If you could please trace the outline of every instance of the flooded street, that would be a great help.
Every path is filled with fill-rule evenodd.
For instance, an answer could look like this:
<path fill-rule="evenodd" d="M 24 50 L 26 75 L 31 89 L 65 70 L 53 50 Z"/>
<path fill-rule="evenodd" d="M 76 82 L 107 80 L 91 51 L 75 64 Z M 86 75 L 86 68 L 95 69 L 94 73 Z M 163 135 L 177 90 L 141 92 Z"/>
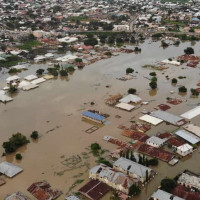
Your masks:
<path fill-rule="evenodd" d="M 154 42 L 150 44 L 150 40 L 146 40 L 141 46 L 142 50 L 141 54 L 120 54 L 119 56 L 97 62 L 91 65 L 87 66 L 82 70 L 77 70 L 67 78 L 58 78 L 54 80 L 50 80 L 40 84 L 39 88 L 27 92 L 21 91 L 15 96 L 12 102 L 5 104 L 0 103 L 0 138 L 1 144 L 9 138 L 13 134 L 19 132 L 30 138 L 30 134 L 35 130 L 39 132 L 40 138 L 35 142 L 30 139 L 30 144 L 18 150 L 23 156 L 22 161 L 15 161 L 15 154 L 0 158 L 0 162 L 6 160 L 20 165 L 24 170 L 23 172 L 12 179 L 6 178 L 7 183 L 0 188 L 0 199 L 3 199 L 6 195 L 17 191 L 21 191 L 32 199 L 36 199 L 26 189 L 34 182 L 44 180 L 48 181 L 53 187 L 62 190 L 63 194 L 58 199 L 64 199 L 66 193 L 77 179 L 85 180 L 71 191 L 76 191 L 89 180 L 87 170 L 96 164 L 94 158 L 87 148 L 92 142 L 98 142 L 103 148 L 112 151 L 118 147 L 104 141 L 102 136 L 110 135 L 129 142 L 131 140 L 121 135 L 122 130 L 116 128 L 121 124 L 128 126 L 131 125 L 130 119 L 138 120 L 143 109 L 150 111 L 160 103 L 166 103 L 166 97 L 177 97 L 182 98 L 184 102 L 176 106 L 171 106 L 170 112 L 179 115 L 196 106 L 199 102 L 199 98 L 190 98 L 190 88 L 197 88 L 196 84 L 200 81 L 200 72 L 199 68 L 191 68 L 183 65 L 179 66 L 173 66 L 163 71 L 156 71 L 158 79 L 158 89 L 153 92 L 149 89 L 149 80 L 145 78 L 153 70 L 140 67 L 146 64 L 154 64 L 167 58 L 176 57 L 183 54 L 186 47 L 191 46 L 190 42 L 181 43 L 178 47 L 174 46 L 170 46 L 164 49 L 160 46 L 161 42 Z M 179 162 L 176 166 L 172 167 L 160 160 L 158 167 L 153 168 L 159 174 L 142 191 L 141 195 L 134 198 L 136 200 L 146 200 L 156 189 L 162 179 L 170 174 L 171 178 L 186 169 L 199 173 L 200 163 L 198 160 L 200 155 L 199 148 L 191 157 Z M 141 97 L 143 101 L 151 101 L 149 105 L 145 105 L 131 112 L 128 112 L 110 107 L 105 104 L 105 99 L 112 95 L 120 93 L 123 95 L 127 94 L 127 90 L 132 87 L 137 89 L 137 94 Z M 81 113 L 86 110 L 91 108 L 111 115 L 108 119 L 110 124 L 104 126 L 90 134 L 84 132 L 92 126 L 92 124 L 82 121 L 81 117 Z M 62 161 L 74 155 L 82 155 L 83 152 L 87 153 L 88 157 L 82 158 L 81 165 L 70 171 L 66 166 L 62 164 Z M 149 135 L 154 135 L 159 132 L 170 131 L 175 131 L 177 127 L 163 123 L 146 132 Z M 126 81 L 122 81 L 115 79 L 125 75 L 126 68 L 133 67 L 135 71 L 136 78 Z M 47 65 L 35 65 L 28 70 L 19 74 L 20 78 L 35 72 L 39 68 L 47 68 Z M 185 85 L 188 89 L 187 95 L 181 97 L 178 93 L 178 86 Z M 179 76 L 186 76 L 186 79 L 178 79 L 177 86 L 173 86 L 170 80 L 165 79 L 167 75 L 171 78 L 176 78 Z M 5 79 L 9 76 L 6 74 L 0 74 L 0 88 L 5 87 Z M 193 46 L 196 55 L 200 55 L 200 41 Z M 200 127 L 200 115 L 190 121 Z M 0 154 L 3 153 L 2 145 L 0 145 Z M 109 199 L 108 195 L 101 199 Z M 175 94 L 169 94 L 172 89 Z M 122 116 L 117 120 L 116 115 Z M 93 105 L 89 104 L 92 102 L 96 103 Z"/>

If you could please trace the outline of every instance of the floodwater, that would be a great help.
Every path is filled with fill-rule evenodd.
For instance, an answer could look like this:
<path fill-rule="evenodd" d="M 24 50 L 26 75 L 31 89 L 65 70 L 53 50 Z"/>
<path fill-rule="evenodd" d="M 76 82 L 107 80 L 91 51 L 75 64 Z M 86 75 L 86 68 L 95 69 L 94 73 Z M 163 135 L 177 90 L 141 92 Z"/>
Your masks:
<path fill-rule="evenodd" d="M 25 92 L 22 91 L 14 97 L 14 101 L 6 104 L 0 104 L 0 139 L 1 143 L 7 140 L 13 133 L 20 132 L 29 137 L 32 131 L 37 130 L 41 137 L 36 141 L 32 141 L 26 146 L 18 150 L 23 156 L 22 161 L 15 161 L 15 154 L 0 158 L 0 162 L 6 160 L 20 165 L 24 170 L 23 172 L 12 179 L 6 178 L 7 183 L 0 188 L 0 199 L 16 191 L 20 191 L 33 199 L 35 199 L 31 194 L 27 192 L 27 188 L 34 182 L 44 180 L 49 182 L 53 188 L 57 188 L 63 191 L 63 195 L 58 198 L 59 200 L 64 199 L 65 195 L 76 180 L 85 180 L 70 191 L 76 191 L 84 184 L 88 181 L 88 169 L 96 165 L 94 157 L 89 152 L 87 148 L 92 142 L 98 142 L 103 148 L 112 151 L 118 147 L 103 141 L 103 136 L 110 135 L 129 142 L 129 139 L 121 135 L 121 130 L 117 128 L 120 124 L 130 126 L 130 120 L 137 121 L 143 109 L 152 110 L 157 104 L 166 102 L 166 97 L 180 97 L 185 101 L 179 105 L 173 107 L 168 111 L 177 114 L 181 114 L 194 107 L 199 103 L 199 98 L 190 98 L 190 91 L 184 96 L 178 95 L 178 85 L 184 85 L 190 88 L 196 88 L 196 84 L 200 81 L 200 73 L 199 68 L 194 69 L 184 66 L 172 66 L 168 69 L 163 71 L 155 71 L 158 75 L 158 89 L 153 92 L 149 89 L 149 80 L 143 77 L 148 75 L 151 69 L 140 68 L 145 64 L 153 64 L 164 59 L 181 55 L 186 47 L 191 46 L 191 42 L 186 42 L 179 45 L 179 47 L 171 46 L 165 49 L 160 47 L 160 42 L 156 42 L 150 43 L 150 40 L 146 40 L 141 46 L 142 50 L 141 54 L 121 54 L 117 57 L 113 57 L 88 66 L 81 70 L 77 70 L 67 78 L 52 80 L 43 83 L 36 89 Z M 159 186 L 160 180 L 167 176 L 172 178 L 182 171 L 188 169 L 198 173 L 200 168 L 200 163 L 198 160 L 200 151 L 198 149 L 192 156 L 179 162 L 176 166 L 172 167 L 160 160 L 158 167 L 154 168 L 158 175 L 142 191 L 141 195 L 133 199 L 142 200 L 147 199 L 156 189 Z M 136 88 L 139 96 L 145 101 L 151 101 L 149 105 L 145 105 L 131 112 L 122 111 L 105 105 L 105 99 L 114 94 L 120 93 L 125 95 L 130 87 Z M 91 134 L 84 132 L 94 125 L 81 120 L 81 112 L 88 109 L 96 109 L 111 116 L 107 119 L 111 122 Z M 152 129 L 146 134 L 153 135 L 159 132 L 176 130 L 176 127 L 164 123 Z M 131 67 L 135 69 L 136 78 L 125 82 L 115 79 L 125 75 L 125 71 L 127 67 Z M 80 155 L 81 161 L 76 163 L 74 169 L 70 169 L 62 162 L 73 155 Z M 49 66 L 43 65 L 34 65 L 27 71 L 22 72 L 19 76 L 22 77 L 35 72 L 37 68 L 46 68 Z M 177 86 L 171 85 L 171 81 L 164 77 L 168 75 L 171 79 L 180 76 L 185 76 L 188 78 L 179 80 Z M 0 79 L 0 88 L 4 87 L 7 74 L 1 74 Z M 200 55 L 200 43 L 196 43 L 193 47 L 197 55 Z M 200 118 L 199 116 L 190 121 L 200 126 Z M 109 199 L 108 194 L 101 199 Z M 4 149 L 0 146 L 0 155 Z M 116 118 L 115 115 L 121 115 L 120 119 Z M 172 89 L 175 94 L 169 94 Z M 90 102 L 96 102 L 92 107 Z"/>

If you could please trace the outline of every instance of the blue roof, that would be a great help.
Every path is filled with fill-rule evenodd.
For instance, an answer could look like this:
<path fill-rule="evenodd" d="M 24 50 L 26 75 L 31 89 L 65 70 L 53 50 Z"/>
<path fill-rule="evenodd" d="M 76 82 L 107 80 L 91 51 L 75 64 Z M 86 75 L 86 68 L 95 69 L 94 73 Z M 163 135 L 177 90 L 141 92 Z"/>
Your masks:
<path fill-rule="evenodd" d="M 191 19 L 194 21 L 200 21 L 198 20 L 200 19 L 196 18 Z"/>
<path fill-rule="evenodd" d="M 100 121 L 101 121 L 105 120 L 105 117 L 100 115 L 99 114 L 88 111 L 86 111 L 82 113 L 83 115 L 94 119 Z"/>

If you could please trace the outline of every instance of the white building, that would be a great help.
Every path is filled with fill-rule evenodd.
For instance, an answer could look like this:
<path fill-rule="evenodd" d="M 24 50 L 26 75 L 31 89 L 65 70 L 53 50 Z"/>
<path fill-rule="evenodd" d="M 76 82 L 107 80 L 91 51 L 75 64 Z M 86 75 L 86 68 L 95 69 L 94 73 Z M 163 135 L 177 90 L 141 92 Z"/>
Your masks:
<path fill-rule="evenodd" d="M 148 173 L 148 177 L 149 177 L 152 171 L 151 169 L 138 163 L 134 162 L 123 157 L 119 158 L 115 163 L 114 161 L 113 168 L 126 174 L 133 178 L 139 180 L 137 181 L 145 182 L 146 180 L 146 173 Z"/>
<path fill-rule="evenodd" d="M 200 190 L 200 177 L 192 173 L 182 173 L 182 174 L 179 178 L 177 182 L 178 182 L 178 184 L 184 185 L 186 187 L 191 188 L 195 188 L 199 190 Z"/>
<path fill-rule="evenodd" d="M 167 139 L 162 139 L 158 137 L 154 136 L 150 137 L 149 139 L 147 139 L 146 143 L 151 146 L 158 148 L 159 148 L 165 144 L 166 140 Z"/>
<path fill-rule="evenodd" d="M 193 147 L 190 145 L 186 143 L 187 144 L 180 145 L 182 146 L 177 147 L 177 153 L 182 156 L 185 156 L 192 153 L 193 151 Z"/>

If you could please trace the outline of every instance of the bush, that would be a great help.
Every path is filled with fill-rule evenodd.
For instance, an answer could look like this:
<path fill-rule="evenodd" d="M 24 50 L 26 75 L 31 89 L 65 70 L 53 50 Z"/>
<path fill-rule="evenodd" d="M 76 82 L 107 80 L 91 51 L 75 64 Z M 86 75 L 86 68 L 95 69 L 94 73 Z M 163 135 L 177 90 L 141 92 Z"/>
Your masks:
<path fill-rule="evenodd" d="M 112 168 L 113 166 L 113 164 L 109 161 L 104 158 L 100 157 L 98 161 L 98 162 L 106 165 Z"/>
<path fill-rule="evenodd" d="M 194 54 L 194 49 L 192 47 L 188 47 L 184 50 L 185 54 L 189 54 L 187 55 L 191 54 Z"/>
<path fill-rule="evenodd" d="M 60 75 L 63 76 L 68 76 L 68 75 L 67 71 L 62 69 L 61 71 L 60 69 Z"/>
<path fill-rule="evenodd" d="M 174 84 L 178 82 L 176 78 L 174 78 L 170 81 Z"/>
<path fill-rule="evenodd" d="M 171 191 L 175 188 L 177 184 L 176 184 L 175 180 L 168 178 L 166 178 L 162 180 L 161 183 L 161 189 L 167 192 L 171 193 Z"/>
<path fill-rule="evenodd" d="M 17 149 L 25 144 L 29 143 L 29 140 L 27 140 L 26 136 L 25 136 L 20 133 L 15 133 L 17 134 L 13 134 L 11 138 L 10 137 L 8 142 L 4 142 L 3 145 L 2 145 L 5 150 L 6 153 L 12 153 L 16 151 Z"/>
<path fill-rule="evenodd" d="M 150 72 L 149 75 L 152 76 L 156 76 L 156 72 Z"/>
<path fill-rule="evenodd" d="M 133 73 L 134 71 L 135 70 L 131 68 L 127 68 L 126 70 L 126 74 Z"/>
<path fill-rule="evenodd" d="M 149 85 L 151 88 L 152 89 L 156 89 L 157 87 L 157 82 L 153 81 L 152 80 L 149 84 Z"/>
<path fill-rule="evenodd" d="M 135 94 L 136 93 L 136 89 L 132 88 L 131 87 L 128 91 L 128 94 Z"/>
<path fill-rule="evenodd" d="M 41 75 L 43 74 L 45 70 L 43 69 L 38 69 L 36 72 L 36 74 Z"/>
<path fill-rule="evenodd" d="M 187 92 L 187 88 L 185 86 L 181 86 L 180 88 L 179 86 L 179 92 L 187 93 L 185 92 Z"/>
<path fill-rule="evenodd" d="M 37 131 L 34 131 L 32 132 L 30 137 L 33 139 L 38 139 L 39 135 Z"/>
<path fill-rule="evenodd" d="M 17 153 L 15 157 L 16 159 L 17 160 L 22 160 L 22 155 L 18 153 L 18 155 Z"/>

